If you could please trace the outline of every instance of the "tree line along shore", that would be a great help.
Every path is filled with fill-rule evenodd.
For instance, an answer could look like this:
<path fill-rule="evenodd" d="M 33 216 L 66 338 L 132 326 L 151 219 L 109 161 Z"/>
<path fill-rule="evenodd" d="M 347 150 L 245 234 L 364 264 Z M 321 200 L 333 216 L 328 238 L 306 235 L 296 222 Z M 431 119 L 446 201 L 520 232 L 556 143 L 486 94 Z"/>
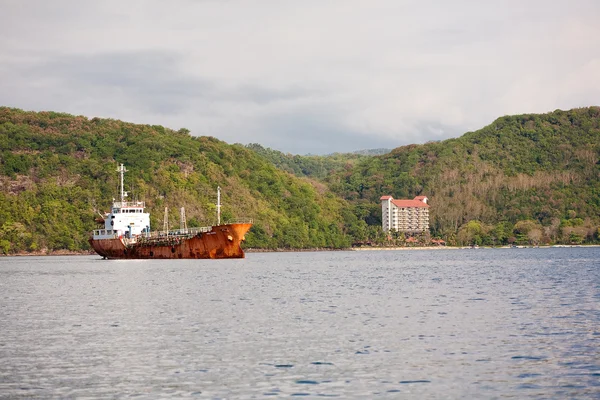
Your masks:
<path fill-rule="evenodd" d="M 539 114 L 527 114 L 501 117 L 481 129 L 453 139 L 399 147 L 388 151 L 312 156 L 289 155 L 257 145 L 228 144 L 211 137 L 193 136 L 186 128 L 176 129 L 53 112 L 31 112 L 0 106 L 0 254 L 29 254 L 89 251 L 88 238 L 96 217 L 106 211 L 117 191 L 116 163 L 124 163 L 130 171 L 125 183 L 132 196 L 146 201 L 153 227 L 162 226 L 165 206 L 170 210 L 169 221 L 179 222 L 178 208 L 185 207 L 188 227 L 214 225 L 216 186 L 222 187 L 223 220 L 250 217 L 255 221 L 244 245 L 249 250 L 349 249 L 364 242 L 374 247 L 404 247 L 410 235 L 384 233 L 381 228 L 381 194 L 404 199 L 426 194 L 430 205 L 430 228 L 425 237 L 416 237 L 422 247 L 434 240 L 442 240 L 449 246 L 513 246 L 584 245 L 600 243 L 600 107 L 590 107 Z"/>

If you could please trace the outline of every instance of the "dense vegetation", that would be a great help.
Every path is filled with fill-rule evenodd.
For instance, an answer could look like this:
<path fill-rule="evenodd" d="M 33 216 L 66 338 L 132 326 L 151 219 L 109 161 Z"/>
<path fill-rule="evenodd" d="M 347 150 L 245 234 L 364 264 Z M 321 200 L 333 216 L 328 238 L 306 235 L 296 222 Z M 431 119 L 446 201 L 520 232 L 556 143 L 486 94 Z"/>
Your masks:
<path fill-rule="evenodd" d="M 335 153 L 325 156 L 305 155 L 294 155 L 263 147 L 259 144 L 253 143 L 245 146 L 263 157 L 277 167 L 277 168 L 301 177 L 309 177 L 323 180 L 331 174 L 348 168 L 354 165 L 360 160 L 368 156 L 384 154 L 388 152 L 384 149 L 366 150 L 353 153 Z"/>
<path fill-rule="evenodd" d="M 417 195 L 426 195 L 430 198 L 431 234 L 457 244 L 502 244 L 577 243 L 598 241 L 598 226 L 600 222 L 600 107 L 591 107 L 538 115 L 518 115 L 499 118 L 490 125 L 476 132 L 470 132 L 457 139 L 398 148 L 386 155 L 361 159 L 353 168 L 329 176 L 326 180 L 331 190 L 351 203 L 356 216 L 371 225 L 378 225 L 381 213 L 378 200 L 381 195 L 389 194 L 396 198 L 411 198 Z M 382 240 L 374 230 L 368 240 Z"/>
<path fill-rule="evenodd" d="M 127 165 L 126 185 L 131 194 L 147 201 L 154 229 L 161 229 L 165 206 L 169 208 L 171 225 L 179 224 L 179 207 L 185 207 L 189 227 L 215 223 L 216 186 L 222 186 L 224 220 L 251 216 L 256 223 L 247 236 L 246 248 L 344 248 L 355 242 L 405 243 L 404 235 L 385 236 L 381 230 L 380 196 L 386 194 L 405 199 L 424 194 L 430 198 L 431 234 L 418 238 L 426 243 L 430 237 L 442 238 L 451 244 L 493 244 L 590 243 L 599 241 L 600 209 L 600 107 L 593 107 L 535 115 L 504 116 L 483 129 L 446 141 L 400 147 L 384 155 L 334 154 L 327 156 L 295 156 L 254 145 L 229 145 L 211 137 L 192 137 L 186 129 L 176 131 L 159 126 L 139 125 L 114 120 L 83 117 L 51 112 L 28 112 L 0 107 L 0 253 L 88 249 L 87 237 L 94 227 L 94 216 L 108 209 L 118 187 L 117 163 Z"/>
<path fill-rule="evenodd" d="M 247 217 L 254 218 L 254 226 L 247 236 L 246 247 L 271 248 L 337 248 L 350 246 L 352 240 L 344 231 L 346 223 L 352 224 L 355 216 L 347 211 L 347 204 L 336 197 L 322 184 L 299 178 L 278 169 L 254 152 L 239 145 L 230 145 L 210 137 L 192 137 L 186 129 L 175 131 L 159 126 L 138 125 L 109 119 L 91 118 L 51 112 L 36 113 L 0 107 L 0 253 L 67 249 L 72 250 L 89 249 L 87 239 L 98 213 L 109 209 L 112 199 L 118 192 L 117 163 L 124 163 L 128 169 L 125 182 L 132 195 L 145 200 L 152 217 L 151 223 L 154 229 L 161 229 L 165 207 L 169 208 L 171 225 L 179 224 L 179 207 L 185 207 L 188 226 L 210 225 L 216 221 L 216 187 L 222 187 L 223 220 Z"/>

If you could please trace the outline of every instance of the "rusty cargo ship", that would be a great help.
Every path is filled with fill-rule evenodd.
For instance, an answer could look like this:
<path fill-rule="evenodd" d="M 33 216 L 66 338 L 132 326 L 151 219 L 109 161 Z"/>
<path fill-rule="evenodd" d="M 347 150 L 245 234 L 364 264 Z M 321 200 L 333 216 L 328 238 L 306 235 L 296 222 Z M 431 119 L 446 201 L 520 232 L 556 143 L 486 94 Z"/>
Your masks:
<path fill-rule="evenodd" d="M 213 226 L 189 228 L 186 227 L 183 208 L 180 228 L 175 230 L 169 230 L 166 218 L 163 231 L 150 231 L 150 214 L 145 212 L 145 201 L 125 201 L 127 194 L 123 189 L 123 176 L 126 170 L 122 163 L 118 170 L 121 180 L 120 186 L 121 192 L 120 201 L 113 201 L 111 211 L 98 221 L 104 225 L 103 229 L 94 230 L 89 240 L 91 247 L 102 257 L 108 259 L 213 259 L 242 258 L 246 257 L 240 244 L 245 240 L 245 235 L 252 226 L 252 220 L 241 220 L 229 223 L 220 224 L 220 187 L 217 196 L 217 224 Z"/>

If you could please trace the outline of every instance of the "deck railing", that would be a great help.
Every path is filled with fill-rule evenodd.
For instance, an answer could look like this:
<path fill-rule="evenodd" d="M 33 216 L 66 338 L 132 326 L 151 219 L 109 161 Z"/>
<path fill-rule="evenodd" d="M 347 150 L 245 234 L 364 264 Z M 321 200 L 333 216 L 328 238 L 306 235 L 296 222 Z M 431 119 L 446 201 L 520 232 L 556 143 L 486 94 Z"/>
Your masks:
<path fill-rule="evenodd" d="M 232 224 L 253 224 L 253 219 L 249 218 L 236 218 L 238 219 L 234 219 L 223 222 L 223 225 Z"/>
<path fill-rule="evenodd" d="M 110 231 L 115 233 L 111 235 L 107 234 L 101 235 L 104 238 L 121 238 L 126 245 L 138 242 L 159 241 L 179 238 L 188 237 L 192 237 L 201 233 L 209 232 L 213 230 L 213 226 L 205 226 L 203 227 L 195 227 L 183 229 L 175 229 L 168 231 L 158 231 L 144 232 L 131 238 L 128 238 L 126 233 L 120 236 L 114 231 Z M 246 218 L 240 218 L 225 222 L 221 225 L 236 224 L 252 224 L 254 219 Z M 94 236 L 100 235 L 101 230 L 96 230 L 93 232 Z"/>
<path fill-rule="evenodd" d="M 150 232 L 146 234 L 143 233 L 140 235 L 149 238 L 158 238 L 176 236 L 193 236 L 199 233 L 209 232 L 212 230 L 212 226 L 207 226 L 203 227 L 196 227 L 184 229 L 178 229 L 167 231 L 156 231 Z"/>
<path fill-rule="evenodd" d="M 139 201 L 125 202 L 117 201 L 113 202 L 113 208 L 145 208 L 145 202 L 143 201 Z"/>

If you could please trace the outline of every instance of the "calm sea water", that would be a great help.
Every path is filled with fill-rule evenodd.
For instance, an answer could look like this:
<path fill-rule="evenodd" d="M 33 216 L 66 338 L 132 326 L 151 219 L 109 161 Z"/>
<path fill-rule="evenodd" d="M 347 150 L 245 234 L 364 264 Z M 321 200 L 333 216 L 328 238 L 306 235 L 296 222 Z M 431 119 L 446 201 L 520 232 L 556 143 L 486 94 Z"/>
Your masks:
<path fill-rule="evenodd" d="M 555 248 L 551 249 L 495 249 L 412 251 L 384 251 L 248 254 L 244 260 L 108 261 L 95 256 L 0 258 L 0 398 L 232 398 L 239 399 L 293 397 L 388 398 L 600 398 L 600 248 Z"/>

